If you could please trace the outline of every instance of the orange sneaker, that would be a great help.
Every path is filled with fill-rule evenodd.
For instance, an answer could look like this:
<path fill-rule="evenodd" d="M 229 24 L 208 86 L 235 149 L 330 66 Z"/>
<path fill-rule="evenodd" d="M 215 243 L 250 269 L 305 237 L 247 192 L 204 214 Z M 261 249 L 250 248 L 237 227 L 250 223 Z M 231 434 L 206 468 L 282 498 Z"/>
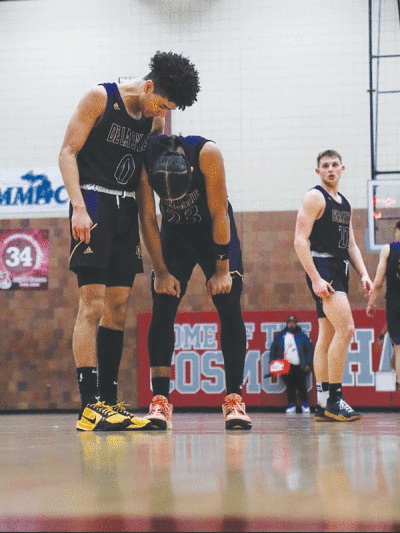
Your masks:
<path fill-rule="evenodd" d="M 158 429 L 163 430 L 172 429 L 172 425 L 171 420 L 173 408 L 172 404 L 170 404 L 165 396 L 161 395 L 156 395 L 158 396 L 153 397 L 150 405 L 149 412 L 144 418 L 151 421 L 154 429 Z"/>
<path fill-rule="evenodd" d="M 248 430 L 252 428 L 252 423 L 250 418 L 246 413 L 245 409 L 245 405 L 242 400 L 241 396 L 235 393 L 233 393 L 227 396 L 226 396 L 222 405 L 222 409 L 225 421 L 225 429 L 241 429 Z"/>

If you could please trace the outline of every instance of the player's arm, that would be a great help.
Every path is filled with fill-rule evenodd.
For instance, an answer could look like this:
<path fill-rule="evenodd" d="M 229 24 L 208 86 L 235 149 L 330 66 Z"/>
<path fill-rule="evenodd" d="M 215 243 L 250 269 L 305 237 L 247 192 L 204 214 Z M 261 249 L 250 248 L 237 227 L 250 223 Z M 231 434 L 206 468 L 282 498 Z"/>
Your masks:
<path fill-rule="evenodd" d="M 348 249 L 350 262 L 353 267 L 356 271 L 360 277 L 362 285 L 368 296 L 369 296 L 373 293 L 374 287 L 372 281 L 371 281 L 365 265 L 359 248 L 356 243 L 352 223 L 352 219 L 350 219 L 349 230 L 349 242 Z"/>
<path fill-rule="evenodd" d="M 315 221 L 322 216 L 325 206 L 325 200 L 323 194 L 316 189 L 312 189 L 305 196 L 297 215 L 295 232 L 294 247 L 301 264 L 311 280 L 314 293 L 320 297 L 327 297 L 334 291 L 331 285 L 322 278 L 315 267 L 310 248 L 309 239 Z"/>
<path fill-rule="evenodd" d="M 372 317 L 374 315 L 376 308 L 376 300 L 379 293 L 382 287 L 385 277 L 387 267 L 387 263 L 390 251 L 390 245 L 387 244 L 383 246 L 380 253 L 379 260 L 374 281 L 373 282 L 374 288 L 374 292 L 370 295 L 367 307 L 367 315 Z"/>
<path fill-rule="evenodd" d="M 222 154 L 214 142 L 207 142 L 200 151 L 199 160 L 200 168 L 205 178 L 205 182 L 208 207 L 211 215 L 212 223 L 212 232 L 213 240 L 215 244 L 216 262 L 216 270 L 214 275 L 210 279 L 207 284 L 207 289 L 209 296 L 224 293 L 229 293 L 231 289 L 232 279 L 229 273 L 229 254 L 220 254 L 221 260 L 217 259 L 218 253 L 218 245 L 229 245 L 230 241 L 230 223 L 228 213 L 228 203 L 225 178 L 225 172 Z"/>
<path fill-rule="evenodd" d="M 157 223 L 154 194 L 148 182 L 148 176 L 144 165 L 143 164 L 139 186 L 135 194 L 138 206 L 139 215 L 141 226 L 141 233 L 145 246 L 149 253 L 155 276 L 155 289 L 157 293 L 163 293 L 175 296 L 180 297 L 180 285 L 178 280 L 169 273 L 165 264 L 163 257 L 158 223 Z"/>
<path fill-rule="evenodd" d="M 90 238 L 90 230 L 92 222 L 87 212 L 79 184 L 79 173 L 77 161 L 77 156 L 86 141 L 89 134 L 93 127 L 100 119 L 104 113 L 107 100 L 105 88 L 101 86 L 97 86 L 90 89 L 82 98 L 72 116 L 69 122 L 59 156 L 59 165 L 65 186 L 73 209 L 72 220 L 72 232 L 74 239 L 84 241 L 89 244 Z"/>

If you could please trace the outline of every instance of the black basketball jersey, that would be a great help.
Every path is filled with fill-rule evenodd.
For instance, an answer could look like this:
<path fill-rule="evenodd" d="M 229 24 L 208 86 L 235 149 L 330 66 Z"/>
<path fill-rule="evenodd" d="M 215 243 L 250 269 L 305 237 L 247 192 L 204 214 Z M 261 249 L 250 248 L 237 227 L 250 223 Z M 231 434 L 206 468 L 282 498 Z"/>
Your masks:
<path fill-rule="evenodd" d="M 164 222 L 171 224 L 188 225 L 202 223 L 211 223 L 211 216 L 208 206 L 204 176 L 200 169 L 199 160 L 199 154 L 204 145 L 208 140 L 199 136 L 179 136 L 183 148 L 193 170 L 191 184 L 189 189 L 186 195 L 178 200 L 168 200 L 160 199 L 160 209 Z M 151 140 L 150 142 L 148 157 L 151 161 Z"/>
<path fill-rule="evenodd" d="M 325 201 L 325 208 L 322 217 L 315 221 L 313 227 L 310 237 L 310 249 L 315 252 L 322 253 L 327 253 L 335 257 L 347 260 L 349 259 L 348 247 L 349 241 L 349 229 L 351 213 L 351 208 L 349 203 L 344 196 L 339 193 L 342 203 L 336 201 L 319 185 L 314 188 L 318 190 L 324 195 Z"/>
<path fill-rule="evenodd" d="M 152 126 L 152 118 L 143 117 L 139 120 L 135 120 L 127 112 L 116 83 L 103 83 L 107 93 L 107 102 L 105 112 L 99 123 L 93 127 L 84 145 L 78 154 L 77 159 L 80 177 L 80 184 L 96 184 L 113 190 L 134 191 L 138 188 L 145 148 Z"/>
<path fill-rule="evenodd" d="M 394 298 L 399 299 L 400 295 L 400 242 L 397 241 L 390 244 L 390 250 L 387 262 L 386 277 L 386 299 Z"/>

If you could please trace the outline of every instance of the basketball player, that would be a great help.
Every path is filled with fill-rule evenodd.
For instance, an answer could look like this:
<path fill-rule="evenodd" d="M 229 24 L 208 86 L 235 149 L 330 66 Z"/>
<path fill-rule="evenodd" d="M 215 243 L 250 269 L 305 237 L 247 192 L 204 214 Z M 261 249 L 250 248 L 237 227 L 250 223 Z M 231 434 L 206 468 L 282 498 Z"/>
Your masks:
<path fill-rule="evenodd" d="M 319 330 L 314 356 L 314 368 L 317 384 L 317 405 L 315 419 L 319 421 L 324 420 L 350 421 L 360 419 L 362 415 L 354 411 L 343 398 L 342 381 L 349 343 L 354 331 L 354 323 L 348 297 L 349 262 L 360 276 L 364 288 L 370 296 L 374 290 L 359 249 L 355 241 L 352 224 L 350 204 L 343 195 L 338 192 L 339 181 L 344 169 L 341 156 L 335 151 L 328 150 L 318 155 L 316 172 L 321 177 L 321 184 L 313 188 L 305 195 L 297 217 L 294 246 L 300 261 L 306 272 L 307 283 L 316 302 Z"/>
<path fill-rule="evenodd" d="M 386 279 L 386 316 L 387 330 L 393 345 L 395 368 L 397 376 L 397 381 L 400 382 L 400 221 L 396 223 L 395 232 L 395 239 L 391 244 L 387 244 L 382 247 L 374 281 L 375 292 L 370 296 L 367 308 L 367 315 L 371 317 L 374 316 L 376 308 L 376 299 L 382 287 L 385 277 Z M 383 339 L 384 332 L 378 337 Z"/>
<path fill-rule="evenodd" d="M 145 243 L 148 247 L 154 269 L 157 289 L 161 293 L 176 294 L 176 281 L 168 273 L 162 258 L 157 221 L 147 214 L 148 201 L 154 203 L 153 194 L 146 181 L 141 180 L 143 157 L 150 131 L 163 131 L 165 115 L 168 111 L 193 105 L 200 88 L 197 71 L 188 59 L 178 54 L 156 52 L 150 63 L 151 72 L 145 77 L 124 84 L 104 83 L 92 88 L 83 96 L 69 123 L 59 157 L 59 165 L 70 200 L 71 246 L 70 269 L 76 273 L 80 289 L 79 308 L 73 335 L 73 349 L 82 404 L 77 429 L 84 430 L 142 429 L 150 426 L 147 420 L 136 418 L 117 403 L 117 380 L 123 345 L 123 336 L 128 300 L 136 273 L 143 272 L 138 227 L 138 212 L 141 219 Z"/>
<path fill-rule="evenodd" d="M 223 158 L 220 151 L 214 142 L 199 136 L 176 136 L 158 135 L 150 139 L 145 157 L 145 165 L 150 185 L 160 198 L 160 208 L 162 216 L 161 233 L 162 252 L 167 269 L 180 282 L 180 293 L 176 296 L 159 292 L 152 281 L 153 308 L 148 340 L 153 396 L 147 419 L 160 429 L 171 428 L 172 406 L 169 399 L 171 361 L 174 348 L 174 323 L 179 304 L 184 295 L 194 267 L 198 263 L 205 275 L 207 291 L 213 302 L 219 315 L 221 330 L 221 347 L 224 359 L 226 383 L 226 396 L 222 406 L 226 429 L 250 429 L 252 425 L 240 394 L 243 378 L 246 344 L 246 333 L 241 311 L 242 276 L 243 272 L 240 245 L 231 206 L 227 199 Z"/>

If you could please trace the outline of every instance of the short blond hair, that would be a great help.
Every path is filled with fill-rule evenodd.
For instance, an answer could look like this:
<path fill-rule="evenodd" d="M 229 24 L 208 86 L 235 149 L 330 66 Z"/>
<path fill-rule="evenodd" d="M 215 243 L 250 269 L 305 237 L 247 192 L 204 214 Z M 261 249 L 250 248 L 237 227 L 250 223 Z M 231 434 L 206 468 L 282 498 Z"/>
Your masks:
<path fill-rule="evenodd" d="M 340 154 L 337 151 L 333 150 L 326 150 L 317 155 L 317 167 L 321 166 L 320 165 L 320 162 L 323 157 L 337 157 L 342 165 L 342 158 Z"/>

